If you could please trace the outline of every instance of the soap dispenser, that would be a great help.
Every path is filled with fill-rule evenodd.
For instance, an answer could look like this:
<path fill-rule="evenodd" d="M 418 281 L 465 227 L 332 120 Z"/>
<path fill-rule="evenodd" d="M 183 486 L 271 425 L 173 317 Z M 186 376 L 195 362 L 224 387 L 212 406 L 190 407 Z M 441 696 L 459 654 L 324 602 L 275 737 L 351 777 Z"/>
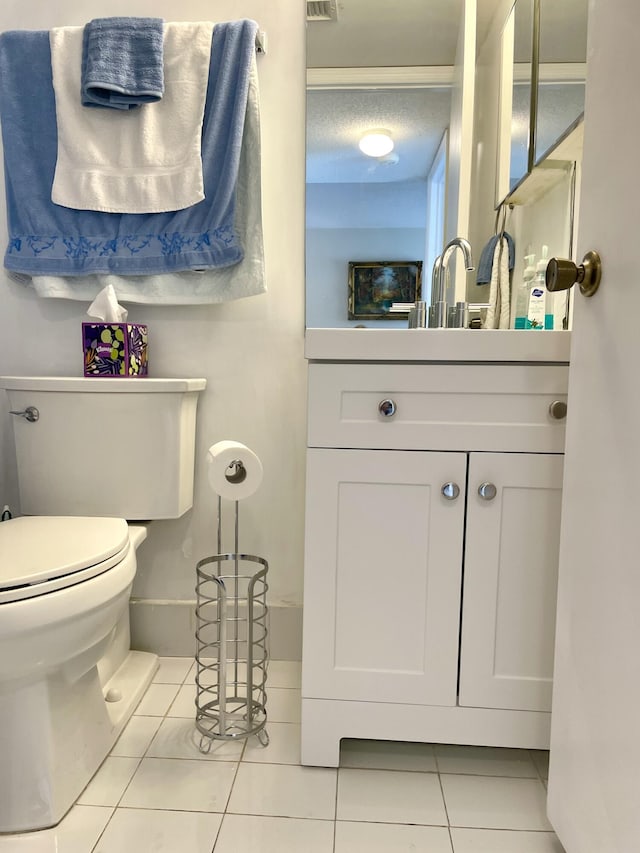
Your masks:
<path fill-rule="evenodd" d="M 522 275 L 522 280 L 516 294 L 515 318 L 514 329 L 527 329 L 527 323 L 530 292 L 536 272 L 535 261 L 535 254 L 529 252 L 524 259 L 524 267 Z"/>
<path fill-rule="evenodd" d="M 529 299 L 526 328 L 530 329 L 541 330 L 548 328 L 547 301 L 550 297 L 546 289 L 545 278 L 546 269 L 548 264 L 548 246 L 543 245 L 541 257 L 535 268 L 535 276 L 530 290 Z M 551 329 L 553 326 L 553 312 L 549 315 L 551 319 Z"/>

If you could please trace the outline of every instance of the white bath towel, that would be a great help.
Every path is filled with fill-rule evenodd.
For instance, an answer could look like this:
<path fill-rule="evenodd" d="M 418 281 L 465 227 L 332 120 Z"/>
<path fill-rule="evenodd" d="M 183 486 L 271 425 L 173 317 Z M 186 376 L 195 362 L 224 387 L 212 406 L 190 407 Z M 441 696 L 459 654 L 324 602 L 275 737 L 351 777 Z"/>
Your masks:
<path fill-rule="evenodd" d="M 207 270 L 202 272 L 188 271 L 158 275 L 122 276 L 104 274 L 68 277 L 11 275 L 23 284 L 31 284 L 39 296 L 85 301 L 91 301 L 104 286 L 112 283 L 120 302 L 178 305 L 199 304 L 213 304 L 260 294 L 266 291 L 264 261 L 261 201 L 261 155 L 259 94 L 256 61 L 254 55 L 250 72 L 247 106 L 238 175 L 235 227 L 244 248 L 244 258 L 240 263 L 224 268 Z"/>
<path fill-rule="evenodd" d="M 495 246 L 491 271 L 489 305 L 483 328 L 494 329 L 509 329 L 510 311 L 509 251 L 507 239 L 503 237 L 497 241 Z"/>
<path fill-rule="evenodd" d="M 201 134 L 207 85 L 213 23 L 187 23 L 164 24 L 164 68 L 165 90 L 162 100 L 128 111 L 91 109 L 83 106 L 80 100 L 83 27 L 52 28 L 50 35 L 51 57 L 58 129 L 58 153 L 51 198 L 54 203 L 70 208 L 115 213 L 153 213 L 180 210 L 198 203 L 204 198 L 201 155 Z"/>

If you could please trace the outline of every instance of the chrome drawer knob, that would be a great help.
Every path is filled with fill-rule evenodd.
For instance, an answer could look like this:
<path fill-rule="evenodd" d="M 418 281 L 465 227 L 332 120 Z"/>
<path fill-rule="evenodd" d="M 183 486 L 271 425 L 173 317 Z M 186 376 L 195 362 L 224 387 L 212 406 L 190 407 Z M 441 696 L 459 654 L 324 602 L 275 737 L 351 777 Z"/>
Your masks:
<path fill-rule="evenodd" d="M 441 489 L 441 493 L 445 499 L 450 501 L 454 500 L 458 497 L 460 493 L 460 489 L 458 485 L 454 482 L 448 482 L 443 485 Z"/>
<path fill-rule="evenodd" d="M 396 412 L 396 406 L 395 402 L 391 399 L 384 399 L 379 403 L 378 408 L 378 412 L 385 417 L 392 417 Z"/>
<path fill-rule="evenodd" d="M 497 488 L 493 483 L 485 482 L 478 487 L 478 495 L 484 500 L 489 501 L 494 499 L 497 494 Z"/>
<path fill-rule="evenodd" d="M 549 406 L 549 413 L 552 418 L 560 420 L 565 418 L 567 414 L 567 403 L 563 401 L 555 400 Z"/>

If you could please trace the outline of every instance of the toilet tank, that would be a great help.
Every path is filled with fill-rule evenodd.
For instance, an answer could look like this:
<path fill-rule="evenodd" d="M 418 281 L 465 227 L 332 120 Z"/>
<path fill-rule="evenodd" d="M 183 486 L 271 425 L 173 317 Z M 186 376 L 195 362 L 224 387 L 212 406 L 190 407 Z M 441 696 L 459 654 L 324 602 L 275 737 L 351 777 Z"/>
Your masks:
<path fill-rule="evenodd" d="M 0 387 L 7 389 L 6 409 L 23 413 L 30 407 L 37 409 L 38 419 L 32 422 L 19 415 L 12 416 L 21 512 L 28 515 L 68 515 L 113 516 L 134 520 L 178 518 L 192 506 L 195 453 L 196 410 L 199 393 L 206 387 L 206 379 L 0 377 Z"/>

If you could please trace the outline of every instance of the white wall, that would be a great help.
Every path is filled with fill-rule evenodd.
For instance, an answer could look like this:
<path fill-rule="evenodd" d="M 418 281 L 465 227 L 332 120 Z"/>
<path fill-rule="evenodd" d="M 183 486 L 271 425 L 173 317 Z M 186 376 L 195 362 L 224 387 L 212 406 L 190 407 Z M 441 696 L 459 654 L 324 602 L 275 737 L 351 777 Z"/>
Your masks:
<path fill-rule="evenodd" d="M 337 328 L 363 324 L 369 326 L 381 325 L 385 328 L 406 327 L 407 320 L 347 320 L 348 284 L 348 261 L 361 261 L 422 260 L 424 256 L 424 228 L 368 228 L 307 229 L 306 258 L 307 301 L 306 307 L 307 325 L 311 327 L 322 327 Z"/>
<path fill-rule="evenodd" d="M 166 20 L 186 20 L 254 18 L 269 35 L 269 54 L 258 59 L 262 111 L 263 205 L 268 294 L 218 306 L 194 307 L 130 306 L 129 320 L 149 323 L 151 373 L 155 376 L 203 376 L 209 383 L 199 405 L 194 509 L 180 520 L 154 523 L 139 553 L 139 570 L 134 589 L 135 596 L 165 600 L 194 598 L 195 560 L 215 552 L 215 504 L 205 476 L 205 450 L 215 441 L 229 437 L 247 443 L 262 457 L 265 470 L 263 487 L 257 495 L 241 505 L 240 529 L 242 549 L 269 559 L 271 602 L 300 605 L 302 584 L 306 369 L 303 357 L 304 317 L 304 161 L 305 35 L 304 4 L 281 0 L 133 0 L 60 0 L 47 4 L 37 0 L 4 0 L 0 6 L 0 29 L 45 29 L 59 25 L 80 25 L 94 17 L 117 15 L 161 16 Z M 0 271 L 0 372 L 7 374 L 82 375 L 80 324 L 87 310 L 85 304 L 37 299 L 32 291 L 12 282 Z M 5 212 L 0 210 L 0 234 L 4 252 Z M 0 441 L 10 427 L 5 414 Z M 107 451 L 100 462 L 108 467 Z M 12 463 L 5 458 L 6 472 Z"/>

